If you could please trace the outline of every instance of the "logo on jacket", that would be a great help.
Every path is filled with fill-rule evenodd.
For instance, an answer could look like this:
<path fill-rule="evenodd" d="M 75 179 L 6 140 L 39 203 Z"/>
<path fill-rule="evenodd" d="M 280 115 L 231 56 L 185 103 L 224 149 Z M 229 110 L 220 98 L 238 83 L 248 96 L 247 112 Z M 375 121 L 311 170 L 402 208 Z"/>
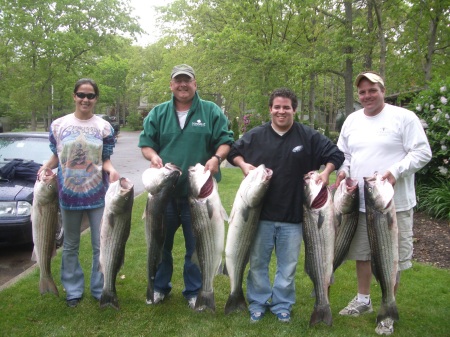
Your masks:
<path fill-rule="evenodd" d="M 202 122 L 199 118 L 196 122 L 192 122 L 192 126 L 197 127 L 205 127 L 206 125 L 206 123 L 202 123 Z"/>
<path fill-rule="evenodd" d="M 301 145 L 294 147 L 292 151 L 294 153 L 300 152 L 302 150 L 303 146 Z"/>

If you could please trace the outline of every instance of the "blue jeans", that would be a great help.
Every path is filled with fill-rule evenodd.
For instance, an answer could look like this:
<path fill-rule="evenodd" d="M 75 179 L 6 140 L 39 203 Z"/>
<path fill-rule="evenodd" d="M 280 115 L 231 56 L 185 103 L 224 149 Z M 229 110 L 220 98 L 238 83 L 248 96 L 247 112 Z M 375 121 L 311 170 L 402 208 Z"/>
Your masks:
<path fill-rule="evenodd" d="M 164 245 L 162 261 L 158 267 L 155 279 L 155 291 L 167 294 L 172 290 L 171 278 L 173 273 L 173 260 L 172 251 L 176 232 L 181 224 L 185 241 L 185 247 L 186 251 L 184 261 L 183 275 L 185 288 L 182 292 L 183 296 L 187 299 L 197 296 L 202 284 L 202 280 L 201 273 L 198 266 L 191 261 L 192 256 L 195 250 L 195 238 L 192 230 L 190 209 L 189 208 L 189 203 L 187 198 L 172 198 L 169 202 L 166 211 L 165 217 L 166 233 L 166 237 Z"/>
<path fill-rule="evenodd" d="M 66 291 L 66 300 L 82 297 L 84 290 L 84 275 L 79 260 L 79 252 L 81 229 L 81 225 L 84 211 L 86 213 L 90 222 L 91 242 L 93 254 L 91 270 L 90 289 L 92 296 L 99 299 L 101 295 L 103 287 L 103 275 L 99 270 L 100 240 L 100 226 L 104 208 L 102 207 L 89 210 L 77 210 L 77 211 L 61 209 L 62 220 L 64 231 L 64 239 L 62 256 L 61 277 L 61 281 Z"/>
<path fill-rule="evenodd" d="M 258 225 L 257 233 L 251 248 L 250 255 L 250 266 L 247 281 L 247 297 L 250 312 L 265 312 L 268 307 L 272 313 L 276 314 L 291 311 L 292 306 L 295 302 L 295 275 L 302 239 L 302 224 L 274 222 L 270 221 L 260 221 Z M 277 260 L 276 272 L 273 283 L 273 287 L 271 287 L 269 276 L 269 265 L 274 248 Z"/>

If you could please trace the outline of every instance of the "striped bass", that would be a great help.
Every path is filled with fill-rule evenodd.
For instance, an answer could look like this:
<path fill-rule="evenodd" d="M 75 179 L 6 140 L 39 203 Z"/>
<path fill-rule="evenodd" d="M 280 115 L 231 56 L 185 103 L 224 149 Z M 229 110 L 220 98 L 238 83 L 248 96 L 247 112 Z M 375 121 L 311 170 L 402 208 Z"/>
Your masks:
<path fill-rule="evenodd" d="M 212 176 L 208 169 L 205 173 L 204 165 L 198 164 L 189 168 L 189 181 L 190 189 L 189 202 L 192 220 L 192 226 L 196 241 L 196 252 L 202 277 L 202 286 L 196 300 L 195 310 L 202 311 L 207 309 L 215 311 L 215 302 L 213 284 L 214 278 L 218 270 L 221 263 L 224 246 L 224 238 L 225 234 L 224 221 L 228 219 L 221 202 L 216 181 Z"/>
<path fill-rule="evenodd" d="M 347 178 L 342 180 L 335 192 L 333 200 L 337 222 L 335 248 L 334 254 L 333 273 L 344 261 L 357 228 L 359 213 L 359 194 L 358 179 Z"/>
<path fill-rule="evenodd" d="M 147 248 L 147 261 L 148 283 L 147 288 L 146 303 L 150 304 L 154 303 L 154 283 L 157 269 L 162 259 L 164 245 L 166 234 L 166 229 L 164 223 L 164 216 L 166 208 L 179 177 L 181 174 L 181 170 L 173 164 L 167 163 L 163 168 L 150 168 L 144 171 L 142 178 L 143 183 L 148 195 L 144 216 L 145 218 L 145 224 Z"/>
<path fill-rule="evenodd" d="M 382 180 L 380 174 L 376 173 L 370 177 L 364 177 L 364 191 L 366 214 L 367 228 L 371 253 L 371 259 L 372 271 L 375 277 L 380 284 L 382 295 L 382 300 L 379 312 L 377 318 L 377 324 L 386 318 L 390 318 L 396 322 L 399 318 L 396 302 L 394 289 L 396 282 L 399 258 L 398 253 L 398 232 L 395 207 L 393 198 L 394 194 L 393 186 L 386 180 Z"/>
<path fill-rule="evenodd" d="M 105 196 L 105 204 L 104 211 L 101 223 L 100 242 L 100 255 L 99 260 L 100 270 L 103 274 L 104 278 L 104 283 L 102 293 L 100 299 L 100 308 L 110 306 L 119 310 L 118 299 L 115 286 L 117 275 L 124 261 L 126 243 L 130 234 L 132 209 L 134 200 L 134 186 L 132 182 L 126 178 L 121 178 L 110 185 Z"/>
<path fill-rule="evenodd" d="M 56 246 L 55 239 L 58 225 L 58 210 L 59 206 L 58 202 L 57 175 L 53 173 L 49 168 L 41 172 L 34 186 L 34 190 L 32 210 L 32 232 L 34 247 L 33 257 L 35 257 L 40 269 L 40 276 L 39 287 L 41 295 L 50 291 L 59 297 L 59 293 L 51 273 L 51 259 L 55 254 Z"/>
<path fill-rule="evenodd" d="M 226 267 L 230 280 L 230 284 L 231 292 L 225 306 L 225 314 L 240 310 L 246 310 L 247 306 L 242 287 L 244 271 L 248 262 L 250 249 L 257 227 L 264 197 L 267 191 L 272 175 L 272 170 L 268 169 L 262 164 L 256 168 L 249 171 L 248 175 L 242 181 L 236 195 L 231 212 L 230 217 L 225 250 Z"/>
<path fill-rule="evenodd" d="M 321 182 L 317 182 L 318 172 L 314 171 L 305 175 L 304 180 L 304 186 L 305 196 L 304 205 L 303 234 L 305 245 L 305 270 L 311 279 L 314 285 L 314 292 L 316 299 L 313 312 L 310 319 L 310 327 L 322 321 L 331 327 L 332 323 L 332 315 L 330 307 L 328 293 L 333 271 L 334 248 L 335 236 L 335 220 L 334 207 L 330 190 Z"/>

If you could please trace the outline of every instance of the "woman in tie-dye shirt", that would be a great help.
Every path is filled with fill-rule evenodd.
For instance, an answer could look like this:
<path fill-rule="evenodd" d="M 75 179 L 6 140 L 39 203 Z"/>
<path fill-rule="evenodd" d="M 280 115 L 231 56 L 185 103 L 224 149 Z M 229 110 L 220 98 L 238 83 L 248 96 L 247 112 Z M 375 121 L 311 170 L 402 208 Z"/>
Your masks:
<path fill-rule="evenodd" d="M 110 159 L 115 144 L 113 128 L 109 123 L 93 113 L 100 92 L 97 85 L 92 79 L 80 79 L 75 86 L 73 94 L 75 105 L 75 112 L 57 119 L 51 124 L 49 136 L 50 147 L 53 152 L 52 158 L 38 171 L 39 177 L 48 168 L 53 169 L 58 167 L 58 185 L 60 205 L 64 231 L 64 240 L 62 257 L 61 280 L 66 292 L 66 302 L 69 307 L 75 307 L 81 299 L 84 291 L 84 275 L 78 258 L 79 250 L 81 225 L 83 214 L 87 214 L 91 229 L 91 240 L 93 252 L 90 291 L 94 298 L 99 299 L 103 288 L 103 276 L 98 267 L 100 250 L 100 225 L 104 207 L 104 199 L 109 183 L 120 179 L 119 173 L 114 169 Z"/>

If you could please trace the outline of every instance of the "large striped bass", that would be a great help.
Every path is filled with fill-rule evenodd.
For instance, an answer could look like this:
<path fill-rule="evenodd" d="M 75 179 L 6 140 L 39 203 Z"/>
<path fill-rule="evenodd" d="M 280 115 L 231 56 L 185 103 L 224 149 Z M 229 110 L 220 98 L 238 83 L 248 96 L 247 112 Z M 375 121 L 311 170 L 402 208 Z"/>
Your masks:
<path fill-rule="evenodd" d="M 40 268 L 40 276 L 39 287 L 41 295 L 50 291 L 59 297 L 59 293 L 52 276 L 51 269 L 51 260 L 56 248 L 55 237 L 56 237 L 58 218 L 58 202 L 57 175 L 53 173 L 49 168 L 41 172 L 34 186 L 34 190 L 32 210 L 32 232 L 34 247 L 34 256 Z"/>
<path fill-rule="evenodd" d="M 372 271 L 380 285 L 382 293 L 382 300 L 379 312 L 377 318 L 377 324 L 388 317 L 397 322 L 399 318 L 395 297 L 394 289 L 396 282 L 399 258 L 398 253 L 398 232 L 395 207 L 393 198 L 394 194 L 393 186 L 386 180 L 382 180 L 380 174 L 376 173 L 370 177 L 364 177 L 364 192 L 368 235 L 371 252 L 371 257 Z"/>
<path fill-rule="evenodd" d="M 341 181 L 335 192 L 333 200 L 337 222 L 335 246 L 334 254 L 333 273 L 344 261 L 357 228 L 359 213 L 359 194 L 358 179 L 346 178 Z"/>
<path fill-rule="evenodd" d="M 167 163 L 163 168 L 150 168 L 144 171 L 142 178 L 143 183 L 148 195 L 145 212 L 145 224 L 147 248 L 147 265 L 148 279 L 146 301 L 147 304 L 154 304 L 154 283 L 157 269 L 162 259 L 164 245 L 166 234 L 166 230 L 164 220 L 165 211 L 181 172 L 179 168 L 173 164 Z"/>
<path fill-rule="evenodd" d="M 236 195 L 231 211 L 225 249 L 226 269 L 230 279 L 230 284 L 231 292 L 225 306 L 225 314 L 240 310 L 246 310 L 247 306 L 242 287 L 244 272 L 249 259 L 249 254 L 251 245 L 256 232 L 264 197 L 267 191 L 272 174 L 272 170 L 268 169 L 262 164 L 256 168 L 249 171 L 248 175 L 242 181 Z"/>
<path fill-rule="evenodd" d="M 305 198 L 304 203 L 303 236 L 305 244 L 305 270 L 313 282 L 315 295 L 316 299 L 313 312 L 310 319 L 310 327 L 322 321 L 331 327 L 332 323 L 332 315 L 329 302 L 328 292 L 333 271 L 334 248 L 335 238 L 335 222 L 334 207 L 330 190 L 321 182 L 317 182 L 318 172 L 314 171 L 305 175 L 304 180 L 304 190 Z"/>
<path fill-rule="evenodd" d="M 115 285 L 117 275 L 124 261 L 126 243 L 130 234 L 132 209 L 134 200 L 134 186 L 132 182 L 126 178 L 122 178 L 110 184 L 105 196 L 105 204 L 104 211 L 101 223 L 100 242 L 100 255 L 99 260 L 100 270 L 104 276 L 104 283 L 100 301 L 100 307 L 105 307 L 110 306 L 116 309 L 120 309 Z"/>
<path fill-rule="evenodd" d="M 202 274 L 202 286 L 196 300 L 195 310 L 202 311 L 207 309 L 215 311 L 215 302 L 213 284 L 214 278 L 218 270 L 221 263 L 224 246 L 224 238 L 225 234 L 224 221 L 228 219 L 226 213 L 223 208 L 218 191 L 217 182 L 212 176 L 209 170 L 205 171 L 204 165 L 199 164 L 189 168 L 189 181 L 190 189 L 189 202 L 192 220 L 192 226 L 196 241 L 196 251 L 200 270 Z"/>

